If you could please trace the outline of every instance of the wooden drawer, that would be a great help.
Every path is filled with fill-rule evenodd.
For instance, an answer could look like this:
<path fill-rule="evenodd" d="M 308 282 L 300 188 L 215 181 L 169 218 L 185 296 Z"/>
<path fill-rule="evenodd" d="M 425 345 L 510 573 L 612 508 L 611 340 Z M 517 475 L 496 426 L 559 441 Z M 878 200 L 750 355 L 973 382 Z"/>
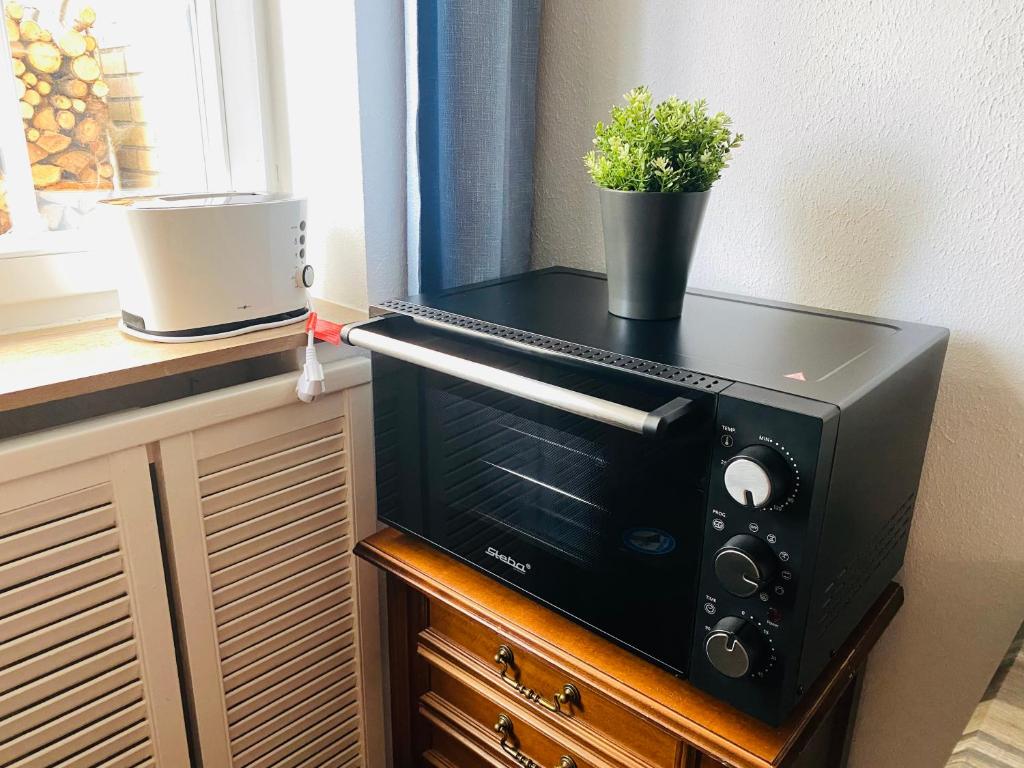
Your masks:
<path fill-rule="evenodd" d="M 480 745 L 472 741 L 470 737 L 453 729 L 447 722 L 435 717 L 436 723 L 431 721 L 431 748 L 424 753 L 422 762 L 431 768 L 463 768 L 469 766 L 473 768 L 507 768 L 508 762 L 494 754 L 490 745 Z M 423 716 L 430 720 L 433 714 Z"/>
<path fill-rule="evenodd" d="M 641 716 L 625 708 L 608 695 L 570 676 L 558 667 L 488 627 L 471 620 L 436 601 L 430 601 L 429 627 L 419 634 L 417 653 L 435 667 L 459 670 L 514 701 L 539 722 L 552 726 L 571 738 L 593 747 L 623 765 L 636 766 L 649 765 L 661 768 L 685 764 L 683 757 L 688 750 L 678 739 Z M 507 650 L 504 657 L 509 663 L 496 662 L 495 658 L 504 645 Z M 557 694 L 562 694 L 563 701 L 556 701 Z"/>
<path fill-rule="evenodd" d="M 430 671 L 431 689 L 420 698 L 420 714 L 431 723 L 433 735 L 446 734 L 480 757 L 469 763 L 454 763 L 462 767 L 493 764 L 500 766 L 515 764 L 545 768 L 634 768 L 636 762 L 622 763 L 611 760 L 592 746 L 574 739 L 563 730 L 544 721 L 517 701 L 471 677 L 452 674 L 434 666 Z"/>

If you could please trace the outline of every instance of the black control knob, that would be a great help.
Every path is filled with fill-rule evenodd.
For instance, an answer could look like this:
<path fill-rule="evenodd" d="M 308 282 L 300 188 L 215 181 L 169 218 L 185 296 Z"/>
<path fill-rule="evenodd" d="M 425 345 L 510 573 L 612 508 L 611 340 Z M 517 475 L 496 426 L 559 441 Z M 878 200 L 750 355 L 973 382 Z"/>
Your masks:
<path fill-rule="evenodd" d="M 764 664 L 768 655 L 768 643 L 755 626 L 747 621 L 736 617 L 727 617 L 720 620 L 708 634 L 705 641 L 705 653 L 711 664 L 722 674 L 731 678 L 740 678 L 761 668 Z"/>
<path fill-rule="evenodd" d="M 762 539 L 746 534 L 741 534 L 732 537 L 716 552 L 714 564 L 716 576 L 723 587 L 730 593 L 739 597 L 750 597 L 760 590 L 774 575 L 778 566 L 778 561 L 773 551 Z"/>
<path fill-rule="evenodd" d="M 753 445 L 745 448 L 730 459 L 725 467 L 724 480 L 726 489 L 731 497 L 738 503 L 746 507 L 761 508 L 777 502 L 784 498 L 789 490 L 792 478 L 790 468 L 786 460 L 774 449 L 764 445 Z"/>

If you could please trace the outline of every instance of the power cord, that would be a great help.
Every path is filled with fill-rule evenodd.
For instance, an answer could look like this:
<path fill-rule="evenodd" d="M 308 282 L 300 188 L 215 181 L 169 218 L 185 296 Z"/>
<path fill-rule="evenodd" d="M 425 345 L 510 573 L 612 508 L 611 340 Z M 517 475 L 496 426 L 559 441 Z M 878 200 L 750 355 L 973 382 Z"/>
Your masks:
<path fill-rule="evenodd" d="M 298 397 L 302 402 L 309 403 L 314 401 L 324 392 L 325 386 L 323 367 L 317 357 L 315 346 L 314 331 L 316 320 L 316 314 L 311 312 L 310 319 L 307 323 L 307 345 L 305 349 L 305 362 L 300 376 L 296 386 L 296 392 Z"/>

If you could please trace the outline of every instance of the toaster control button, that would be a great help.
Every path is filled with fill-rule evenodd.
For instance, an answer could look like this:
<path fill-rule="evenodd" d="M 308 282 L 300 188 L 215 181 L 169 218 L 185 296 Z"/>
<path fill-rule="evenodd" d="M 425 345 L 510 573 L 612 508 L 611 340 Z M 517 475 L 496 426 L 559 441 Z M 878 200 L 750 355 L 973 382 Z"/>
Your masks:
<path fill-rule="evenodd" d="M 752 672 L 758 671 L 764 664 L 768 655 L 768 644 L 754 625 L 738 617 L 730 616 L 720 620 L 709 633 L 705 640 L 705 652 L 708 659 L 718 672 L 730 678 L 741 678 Z"/>
<path fill-rule="evenodd" d="M 314 281 L 314 270 L 312 266 L 307 264 L 296 271 L 296 284 L 308 288 L 312 286 Z"/>
<path fill-rule="evenodd" d="M 734 456 L 726 465 L 724 477 L 725 487 L 729 494 L 737 503 L 748 507 L 761 508 L 784 499 L 788 491 L 791 473 L 786 461 L 776 450 L 764 445 L 753 445 L 745 448 Z"/>
<path fill-rule="evenodd" d="M 732 536 L 715 555 L 714 567 L 716 576 L 725 590 L 738 597 L 749 597 L 754 595 L 774 576 L 777 569 L 778 561 L 774 553 L 768 545 L 759 538 L 746 534 Z"/>

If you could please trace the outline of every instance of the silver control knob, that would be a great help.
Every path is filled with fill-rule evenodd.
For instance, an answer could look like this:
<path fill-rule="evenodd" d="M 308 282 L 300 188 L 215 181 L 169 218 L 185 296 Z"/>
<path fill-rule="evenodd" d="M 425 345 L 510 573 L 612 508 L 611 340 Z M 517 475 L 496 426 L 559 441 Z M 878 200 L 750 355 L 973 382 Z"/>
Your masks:
<path fill-rule="evenodd" d="M 741 678 L 761 668 L 767 655 L 767 643 L 753 624 L 737 617 L 725 617 L 718 622 L 705 639 L 705 652 L 709 661 L 719 673 L 731 678 Z"/>
<path fill-rule="evenodd" d="M 790 469 L 786 461 L 776 450 L 763 445 L 754 445 L 746 447 L 729 460 L 725 468 L 724 481 L 726 489 L 731 497 L 738 503 L 744 506 L 756 508 L 767 506 L 784 498 L 789 488 L 791 477 Z"/>
<path fill-rule="evenodd" d="M 740 534 L 730 538 L 715 554 L 714 568 L 718 580 L 727 591 L 738 597 L 750 597 L 759 591 L 774 575 L 777 569 L 778 561 L 772 549 L 761 539 L 747 534 Z"/>

